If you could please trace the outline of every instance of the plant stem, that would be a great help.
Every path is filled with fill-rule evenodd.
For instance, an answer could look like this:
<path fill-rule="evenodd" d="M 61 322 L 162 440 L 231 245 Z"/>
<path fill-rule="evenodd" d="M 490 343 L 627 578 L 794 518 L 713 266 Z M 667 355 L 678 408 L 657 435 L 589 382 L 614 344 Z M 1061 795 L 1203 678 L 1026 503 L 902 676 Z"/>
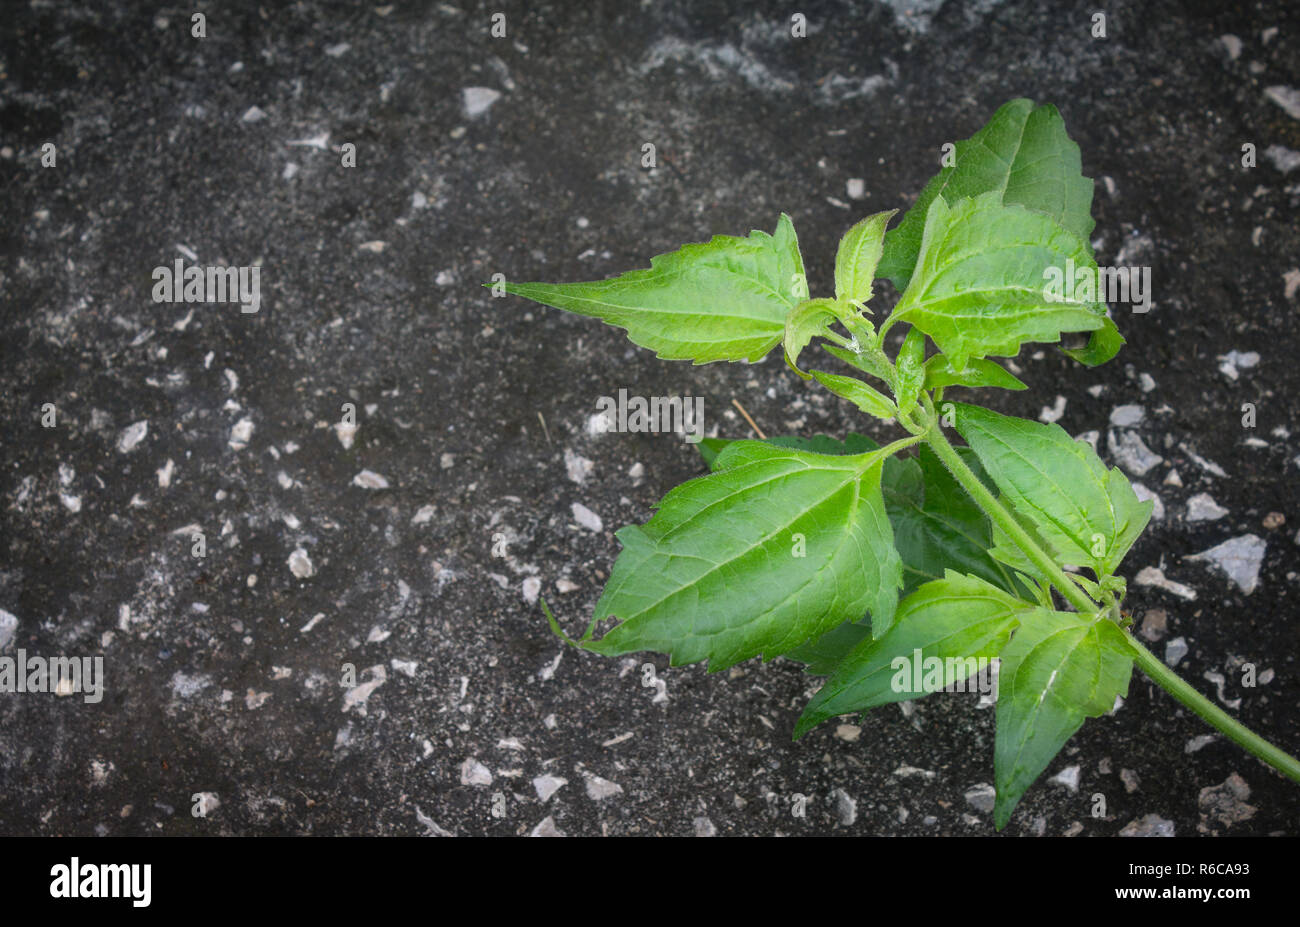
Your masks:
<path fill-rule="evenodd" d="M 928 427 L 924 438 L 960 483 L 991 519 L 1009 535 L 1029 558 L 1081 613 L 1097 613 L 1098 607 L 1036 543 L 984 485 L 943 435 L 933 414 L 933 407 L 926 396 Z M 1183 680 L 1130 634 L 1125 631 L 1125 638 L 1139 667 L 1158 685 L 1213 727 L 1253 755 L 1300 783 L 1300 760 L 1277 747 L 1241 724 Z M 1113 613 L 1115 601 L 1112 597 L 1107 612 Z"/>
<path fill-rule="evenodd" d="M 1076 585 L 1051 557 L 1045 553 L 984 485 L 947 440 L 932 417 L 924 439 L 963 487 L 998 526 L 1009 535 L 1030 559 L 1080 613 L 1093 615 L 1098 609 L 1098 605 Z"/>
<path fill-rule="evenodd" d="M 916 444 L 924 439 L 920 436 L 910 437 L 899 439 L 881 448 L 877 451 L 872 453 L 880 454 L 886 457 L 891 456 L 899 451 Z"/>
<path fill-rule="evenodd" d="M 1198 692 L 1130 634 L 1126 633 L 1126 638 L 1134 654 L 1135 662 L 1154 682 L 1213 727 L 1253 755 L 1282 772 L 1295 781 L 1300 782 L 1300 761 L 1247 728 Z"/>

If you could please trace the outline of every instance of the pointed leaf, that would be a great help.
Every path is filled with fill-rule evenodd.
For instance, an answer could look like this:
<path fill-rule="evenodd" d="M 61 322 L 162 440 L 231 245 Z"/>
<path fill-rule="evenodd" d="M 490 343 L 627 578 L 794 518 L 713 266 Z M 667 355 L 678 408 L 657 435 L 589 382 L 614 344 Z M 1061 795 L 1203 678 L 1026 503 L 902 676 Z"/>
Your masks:
<path fill-rule="evenodd" d="M 832 674 L 848 653 L 865 640 L 871 639 L 870 620 L 858 621 L 847 621 L 818 638 L 806 642 L 786 653 L 783 657 L 805 664 L 803 671 L 809 675 L 826 676 Z"/>
<path fill-rule="evenodd" d="M 852 403 L 867 414 L 886 420 L 892 419 L 897 413 L 895 406 L 887 397 L 865 383 L 854 378 L 813 370 L 811 375 L 827 389 Z"/>
<path fill-rule="evenodd" d="M 900 410 L 909 411 L 913 408 L 926 380 L 925 357 L 925 335 L 919 330 L 913 327 L 908 333 L 899 351 L 896 361 L 897 380 L 896 397 Z"/>
<path fill-rule="evenodd" d="M 878 452 L 848 456 L 820 455 L 744 440 L 729 445 L 715 461 L 716 472 L 677 487 L 663 498 L 654 517 L 646 525 L 625 527 L 616 534 L 624 546 L 596 610 L 596 620 L 615 616 L 622 621 L 599 640 L 583 642 L 585 648 L 608 655 L 651 649 L 671 654 L 673 666 L 707 659 L 713 672 L 762 653 L 767 660 L 870 610 L 885 625 L 893 618 L 902 573 L 879 488 L 884 457 Z"/>
<path fill-rule="evenodd" d="M 1016 377 L 995 362 L 979 358 L 972 358 L 968 360 L 964 369 L 959 372 L 953 369 L 950 359 L 944 355 L 938 354 L 930 358 L 926 363 L 926 373 L 924 387 L 928 389 L 951 386 L 980 387 L 992 387 L 1013 390 L 1024 390 L 1028 387 Z"/>
<path fill-rule="evenodd" d="M 1100 579 L 1114 572 L 1149 520 L 1154 503 L 1139 501 L 1129 481 L 1116 467 L 1108 471 L 1090 444 L 1072 439 L 1061 427 L 1006 416 L 974 406 L 956 403 L 955 427 L 978 456 L 991 478 L 1019 516 L 1031 523 L 1061 563 L 1091 567 Z"/>
<path fill-rule="evenodd" d="M 1087 717 L 1096 717 L 1112 710 L 1116 696 L 1126 696 L 1133 660 L 1122 631 L 1106 618 L 1089 620 L 1078 615 L 1041 609 L 1021 616 L 1019 629 L 1001 654 L 996 722 L 995 765 L 995 826 L 1004 827 L 1026 789 L 1039 776 Z"/>
<path fill-rule="evenodd" d="M 991 554 L 992 537 L 990 521 L 973 499 L 964 491 L 931 450 L 923 446 L 917 458 L 905 463 L 916 472 L 915 483 L 902 480 L 886 481 L 884 488 L 886 508 L 893 527 L 895 544 L 903 563 L 905 596 L 925 581 L 941 579 L 949 569 L 976 576 L 1011 594 L 1022 594 L 1024 589 Z M 980 464 L 968 449 L 958 449 L 977 470 Z"/>
<path fill-rule="evenodd" d="M 810 375 L 801 370 L 797 365 L 798 356 L 814 337 L 824 336 L 831 324 L 837 321 L 844 322 L 854 314 L 853 309 L 846 304 L 833 299 L 821 298 L 803 301 L 787 317 L 784 329 L 784 349 L 786 363 L 802 378 L 809 379 Z"/>
<path fill-rule="evenodd" d="M 843 659 L 827 682 L 807 706 L 795 729 L 796 739 L 821 722 L 837 715 L 865 710 L 887 703 L 917 698 L 940 689 L 975 672 L 978 658 L 995 658 L 1017 625 L 1017 614 L 1036 606 L 1018 599 L 977 578 L 950 571 L 942 579 L 927 583 L 900 603 L 894 625 L 884 636 L 863 641 Z"/>
<path fill-rule="evenodd" d="M 636 270 L 608 280 L 566 284 L 528 283 L 505 284 L 507 292 L 574 313 L 595 317 L 627 330 L 629 339 L 667 359 L 692 359 L 698 364 L 722 360 L 758 360 L 781 341 L 787 314 L 808 296 L 803 264 L 791 219 L 782 213 L 774 235 L 755 230 L 748 238 L 717 236 L 705 244 L 689 244 L 674 252 L 653 257 L 649 270 Z"/>
<path fill-rule="evenodd" d="M 872 298 L 872 284 L 883 247 L 886 226 L 898 210 L 890 210 L 872 215 L 855 224 L 842 238 L 838 248 L 835 267 L 835 289 L 837 298 L 861 306 Z"/>
<path fill-rule="evenodd" d="M 1048 215 L 1068 231 L 1086 243 L 1095 225 L 1091 215 L 1093 182 L 1082 175 L 1079 146 L 1070 139 L 1058 110 L 1049 104 L 1035 108 L 1032 100 L 1018 99 L 1005 103 L 982 129 L 969 139 L 955 143 L 955 163 L 931 179 L 899 225 L 888 233 L 877 274 L 892 280 L 900 293 L 907 288 L 918 259 L 929 205 L 941 195 L 949 202 L 994 191 L 1005 204 L 1017 204 Z"/>
<path fill-rule="evenodd" d="M 861 345 L 861 350 L 857 352 L 847 350 L 834 345 L 822 344 L 823 349 L 837 358 L 869 375 L 877 378 L 887 383 L 892 383 L 892 373 L 889 367 L 887 358 L 879 348 L 871 345 Z"/>
<path fill-rule="evenodd" d="M 795 436 L 776 436 L 764 439 L 763 444 L 829 455 L 859 454 L 880 449 L 880 445 L 870 437 L 851 431 L 843 441 L 821 434 L 806 438 Z M 726 447 L 742 439 L 705 438 L 696 446 L 710 471 L 719 469 L 716 464 L 717 458 Z M 886 477 L 897 458 L 892 457 L 886 464 Z M 727 462 L 734 465 L 734 458 Z"/>
<path fill-rule="evenodd" d="M 1063 332 L 1093 330 L 1104 326 L 1105 307 L 1083 293 L 1054 292 L 1049 285 L 1055 273 L 1063 275 L 1071 260 L 1077 269 L 1097 268 L 1086 242 L 1061 228 L 1049 216 L 1020 207 L 1002 205 L 996 192 L 948 205 L 941 196 L 931 203 L 916 272 L 891 317 L 891 322 L 908 322 L 928 334 L 959 372 L 969 357 L 1016 355 L 1024 342 L 1056 342 Z"/>

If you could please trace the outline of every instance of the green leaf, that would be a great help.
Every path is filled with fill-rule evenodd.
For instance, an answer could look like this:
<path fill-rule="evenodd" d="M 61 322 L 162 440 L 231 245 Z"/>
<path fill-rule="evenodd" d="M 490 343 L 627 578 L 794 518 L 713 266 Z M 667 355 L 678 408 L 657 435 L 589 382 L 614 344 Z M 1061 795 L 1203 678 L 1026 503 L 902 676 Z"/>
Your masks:
<path fill-rule="evenodd" d="M 1107 316 L 1102 327 L 1091 332 L 1087 344 L 1084 348 L 1064 349 L 1064 353 L 1079 362 L 1090 367 L 1098 366 L 1111 360 L 1126 342 L 1113 321 Z"/>
<path fill-rule="evenodd" d="M 976 576 L 1013 595 L 1023 594 L 1023 588 L 991 554 L 992 527 L 988 518 L 929 448 L 922 446 L 917 458 L 900 462 L 900 470 L 915 472 L 883 481 L 886 509 L 893 527 L 895 544 L 903 563 L 904 595 L 908 594 L 926 581 L 941 579 L 949 569 Z M 978 473 L 983 469 L 968 448 L 959 450 Z"/>
<path fill-rule="evenodd" d="M 774 235 L 755 230 L 747 238 L 716 236 L 706 244 L 689 244 L 674 252 L 654 257 L 649 270 L 637 270 L 603 281 L 563 284 L 529 283 L 506 284 L 505 291 L 553 307 L 602 320 L 626 330 L 632 342 L 653 350 L 664 359 L 691 359 L 698 364 L 724 360 L 758 361 L 782 340 L 787 314 L 808 296 L 803 263 L 791 219 L 782 213 Z"/>
<path fill-rule="evenodd" d="M 841 239 L 837 252 L 835 268 L 835 283 L 836 297 L 861 307 L 872 298 L 872 284 L 883 247 L 886 226 L 898 209 L 874 214 L 858 222 Z"/>
<path fill-rule="evenodd" d="M 812 375 L 821 385 L 835 394 L 849 401 L 868 414 L 889 421 L 897 414 L 897 410 L 892 402 L 885 396 L 865 383 L 855 378 L 813 370 Z"/>
<path fill-rule="evenodd" d="M 861 345 L 862 350 L 857 352 L 847 350 L 833 345 L 823 344 L 823 349 L 837 358 L 865 373 L 890 384 L 893 382 L 893 375 L 886 357 L 875 345 Z"/>
<path fill-rule="evenodd" d="M 706 465 L 712 471 L 715 467 L 715 461 L 725 447 L 735 439 L 704 438 L 695 445 Z"/>
<path fill-rule="evenodd" d="M 1086 243 L 1095 225 L 1091 215 L 1093 182 L 1082 175 L 1079 146 L 1070 139 L 1058 110 L 1049 104 L 1035 108 L 1031 99 L 1015 99 L 1003 105 L 983 128 L 969 139 L 955 143 L 955 163 L 931 179 L 899 225 L 888 233 L 877 273 L 892 280 L 900 293 L 907 288 L 919 255 L 929 206 L 940 195 L 950 203 L 994 191 L 1002 203 L 1015 204 L 1049 215 L 1065 229 Z"/>
<path fill-rule="evenodd" d="M 924 388 L 929 389 L 951 386 L 980 387 L 993 387 L 1012 390 L 1025 390 L 1027 386 L 1004 368 L 995 362 L 979 358 L 972 358 L 968 360 L 964 369 L 959 372 L 953 369 L 950 359 L 944 355 L 938 354 L 931 357 L 926 363 Z"/>
<path fill-rule="evenodd" d="M 925 359 L 925 335 L 919 330 L 913 327 L 908 333 L 901 347 L 896 360 L 897 380 L 896 398 L 899 408 L 909 412 L 915 405 L 920 392 L 925 385 L 926 376 Z"/>
<path fill-rule="evenodd" d="M 859 454 L 877 450 L 881 446 L 870 437 L 851 431 L 843 441 L 821 434 L 808 438 L 796 436 L 774 436 L 763 441 L 769 445 L 820 454 L 831 455 Z M 705 438 L 697 446 L 709 470 L 717 470 L 716 460 L 725 448 L 741 439 Z M 896 459 L 892 458 L 886 464 L 886 476 Z"/>
<path fill-rule="evenodd" d="M 1079 269 L 1097 268 L 1087 244 L 1058 225 L 1049 216 L 1020 207 L 1002 205 L 997 192 L 949 204 L 939 196 L 930 205 L 920 257 L 911 282 L 891 316 L 891 324 L 907 321 L 930 336 L 958 372 L 964 368 L 967 357 L 1015 356 L 1024 342 L 1058 342 L 1062 332 L 1091 330 L 1103 327 L 1106 307 L 1083 294 L 1051 292 L 1048 283 L 1053 272 L 1063 275 L 1070 260 Z"/>
<path fill-rule="evenodd" d="M 820 455 L 747 440 L 729 444 L 715 462 L 717 471 L 671 490 L 647 525 L 625 527 L 616 534 L 624 546 L 596 610 L 596 620 L 617 616 L 622 622 L 584 647 L 607 656 L 649 649 L 671 654 L 673 666 L 707 659 L 713 672 L 760 654 L 768 660 L 869 611 L 885 628 L 893 618 L 902 572 L 879 487 L 885 457 L 879 452 L 847 456 Z"/>
<path fill-rule="evenodd" d="M 1126 477 L 1116 467 L 1108 471 L 1090 444 L 1074 440 L 1058 425 L 1031 422 L 965 404 L 956 404 L 955 428 L 975 452 L 993 481 L 1018 515 L 1031 523 L 1061 564 L 1091 567 L 1099 579 L 1112 574 L 1149 521 L 1154 502 L 1140 502 Z"/>
<path fill-rule="evenodd" d="M 824 676 L 831 675 L 847 654 L 863 641 L 871 638 L 870 621 L 846 621 L 830 631 L 793 649 L 785 654 L 785 658 L 805 664 L 803 671 L 809 675 Z"/>
<path fill-rule="evenodd" d="M 997 829 L 1004 827 L 1026 789 L 1039 776 L 1087 717 L 1097 717 L 1113 709 L 1116 696 L 1126 696 L 1133 663 L 1132 655 L 1122 632 L 1106 618 L 1086 619 L 1077 614 L 1038 610 L 1021 616 L 1020 627 L 1001 655 L 996 721 L 995 766 L 996 797 L 994 815 Z"/>
<path fill-rule="evenodd" d="M 850 306 L 833 299 L 821 298 L 801 302 L 787 317 L 784 328 L 784 349 L 786 363 L 802 378 L 809 379 L 810 375 L 801 370 L 797 365 L 798 356 L 814 337 L 825 336 L 833 322 L 846 322 L 855 314 Z"/>
<path fill-rule="evenodd" d="M 1017 614 L 1036 606 L 1018 599 L 977 578 L 950 571 L 942 579 L 927 583 L 900 603 L 894 625 L 885 635 L 859 643 L 841 662 L 804 711 L 793 734 L 796 739 L 824 720 L 846 713 L 862 711 L 888 703 L 917 698 L 943 688 L 975 672 L 978 658 L 990 659 L 998 655 L 1017 625 Z"/>

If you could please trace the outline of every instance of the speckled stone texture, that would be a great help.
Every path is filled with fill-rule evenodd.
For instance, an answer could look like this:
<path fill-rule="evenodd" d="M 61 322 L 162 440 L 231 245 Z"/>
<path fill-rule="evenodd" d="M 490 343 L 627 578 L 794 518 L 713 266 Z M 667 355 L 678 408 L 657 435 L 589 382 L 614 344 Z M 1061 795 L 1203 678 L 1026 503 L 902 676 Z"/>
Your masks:
<path fill-rule="evenodd" d="M 566 649 L 548 630 L 536 597 L 545 596 L 571 633 L 584 627 L 617 551 L 616 528 L 647 519 L 657 498 L 703 469 L 693 448 L 671 435 L 589 433 L 600 395 L 703 396 L 709 434 L 748 435 L 733 398 L 769 433 L 886 433 L 801 381 L 773 355 L 757 366 L 668 364 L 630 345 L 619 331 L 481 289 L 497 272 L 511 279 L 592 280 L 633 268 L 683 242 L 771 227 L 782 210 L 794 217 L 815 292 L 829 287 L 835 241 L 861 215 L 908 204 L 936 169 L 942 144 L 972 134 L 1003 101 L 1020 95 L 1058 104 L 1096 182 L 1096 246 L 1101 263 L 1151 266 L 1155 301 L 1149 313 L 1115 312 L 1129 345 L 1112 365 L 1087 371 L 1045 345 L 1016 362 L 1031 392 L 982 396 L 993 407 L 1093 434 L 1104 457 L 1146 450 L 1162 459 L 1139 479 L 1166 510 L 1124 565 L 1160 583 L 1132 586 L 1129 606 L 1162 656 L 1175 639 L 1180 672 L 1263 734 L 1297 750 L 1298 380 L 1300 5 L 1130 0 L 1106 4 L 1107 37 L 1091 37 L 1093 4 L 1027 2 L 806 2 L 807 37 L 793 38 L 788 3 L 332 4 L 213 5 L 197 39 L 186 8 L 139 3 L 13 3 L 0 19 L 0 653 L 103 657 L 103 701 L 43 693 L 0 694 L 0 834 L 990 834 L 993 716 L 973 695 L 939 696 L 826 725 L 795 745 L 789 733 L 816 681 L 785 660 L 712 675 L 650 655 L 611 661 Z M 1115 717 L 1089 722 L 1027 794 L 1005 834 L 1296 834 L 1300 790 L 1219 737 L 1138 676 Z M 154 267 L 186 264 L 260 267 L 260 310 L 154 302 Z M 1194 555 L 1251 534 L 1264 546 L 1252 592 Z M 1227 515 L 1189 522 L 1187 499 L 1206 492 Z M 657 168 L 641 167 L 644 144 L 656 145 Z M 1255 404 L 1257 427 L 1242 427 L 1243 403 Z M 1243 664 L 1255 664 L 1258 686 L 1242 687 Z M 1255 145 L 1258 166 L 1242 167 L 1242 145 Z M 664 685 L 642 685 L 650 661 Z"/>

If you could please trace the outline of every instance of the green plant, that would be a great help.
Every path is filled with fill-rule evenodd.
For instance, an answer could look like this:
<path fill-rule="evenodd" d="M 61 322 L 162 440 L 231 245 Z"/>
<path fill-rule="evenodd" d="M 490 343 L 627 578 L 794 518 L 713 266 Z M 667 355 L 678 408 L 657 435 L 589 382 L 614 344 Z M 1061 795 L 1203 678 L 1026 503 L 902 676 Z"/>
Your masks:
<path fill-rule="evenodd" d="M 907 435 L 883 447 L 859 434 L 833 439 L 705 440 L 699 446 L 712 473 L 669 491 L 648 523 L 618 531 L 622 549 L 586 634 L 572 644 L 606 656 L 650 649 L 670 654 L 673 666 L 704 660 L 714 672 L 755 656 L 792 658 L 827 679 L 796 724 L 796 738 L 827 718 L 925 695 L 972 677 L 984 659 L 1001 658 L 995 746 L 996 827 L 1003 828 L 1024 792 L 1086 719 L 1108 713 L 1127 691 L 1134 663 L 1177 699 L 1249 751 L 1300 782 L 1300 762 L 1249 731 L 1175 675 L 1129 633 L 1119 565 L 1148 522 L 1153 503 L 1139 501 L 1128 480 L 1064 430 L 943 399 L 950 387 L 1027 388 L 991 357 L 1015 357 L 1025 342 L 1059 342 L 1066 333 L 1088 333 L 1086 343 L 1065 353 L 1090 367 L 1111 360 L 1124 342 L 1094 288 L 1092 185 L 1056 108 L 1016 99 L 1003 106 L 928 185 L 897 227 L 885 232 L 894 210 L 856 223 L 838 245 L 834 298 L 811 298 L 792 222 L 783 214 L 773 234 L 713 238 L 652 259 L 651 267 L 594 283 L 505 285 L 507 292 L 623 327 L 632 341 L 668 359 L 756 361 L 781 343 L 788 366 L 878 419 L 897 421 Z M 889 278 L 902 296 L 877 329 L 868 305 L 876 277 Z M 804 352 L 816 338 L 852 375 L 809 368 Z M 1044 282 L 1071 265 L 1079 286 L 1052 289 Z M 902 325 L 907 333 L 891 359 L 885 336 Z M 954 447 L 944 429 L 955 430 L 967 446 Z M 597 622 L 620 619 L 597 639 Z M 552 629 L 565 635 L 543 601 Z"/>

